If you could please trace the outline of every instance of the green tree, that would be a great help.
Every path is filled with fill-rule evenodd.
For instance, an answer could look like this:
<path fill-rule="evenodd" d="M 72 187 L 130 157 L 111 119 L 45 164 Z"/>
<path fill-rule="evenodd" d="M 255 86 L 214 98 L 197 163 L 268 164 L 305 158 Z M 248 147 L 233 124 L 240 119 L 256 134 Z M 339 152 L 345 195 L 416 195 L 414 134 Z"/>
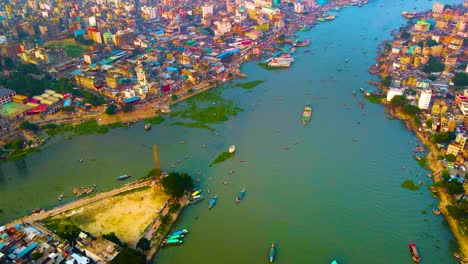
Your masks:
<path fill-rule="evenodd" d="M 454 84 L 454 85 L 459 86 L 467 86 L 468 84 L 468 74 L 463 72 L 457 72 L 452 80 Z"/>
<path fill-rule="evenodd" d="M 146 263 L 146 259 L 144 255 L 137 251 L 133 249 L 129 248 L 123 248 L 119 253 L 110 263 L 113 264 L 142 264 Z"/>
<path fill-rule="evenodd" d="M 456 156 L 452 154 L 449 154 L 445 156 L 446 161 L 450 162 L 454 162 L 456 160 Z"/>
<path fill-rule="evenodd" d="M 113 115 L 117 113 L 117 106 L 115 104 L 111 104 L 106 108 L 105 113 L 108 115 Z"/>
<path fill-rule="evenodd" d="M 425 120 L 427 121 L 425 122 L 428 127 L 431 128 L 432 128 L 433 123 L 432 119 L 427 119 L 429 120 Z"/>
<path fill-rule="evenodd" d="M 40 259 L 43 255 L 44 253 L 42 252 L 36 251 L 32 253 L 32 259 L 36 261 L 36 260 Z"/>
<path fill-rule="evenodd" d="M 381 80 L 381 84 L 386 87 L 390 87 L 390 86 L 392 82 L 392 78 L 389 76 L 387 76 Z"/>
<path fill-rule="evenodd" d="M 146 251 L 150 249 L 150 241 L 144 237 L 143 237 L 137 242 L 136 247 L 141 249 L 145 251 Z"/>
<path fill-rule="evenodd" d="M 3 63 L 8 70 L 13 70 L 15 67 L 14 61 L 10 58 L 9 57 L 5 57 L 3 61 Z"/>
<path fill-rule="evenodd" d="M 183 195 L 186 190 L 191 190 L 193 187 L 193 181 L 192 179 L 188 174 L 184 173 L 171 172 L 168 176 L 161 179 L 160 182 L 166 193 L 174 197 L 180 197 Z"/>
<path fill-rule="evenodd" d="M 405 106 L 404 104 L 403 111 L 407 114 L 412 115 L 416 115 L 420 113 L 421 111 L 418 107 L 413 105 L 407 104 Z"/>
<path fill-rule="evenodd" d="M 438 42 L 432 39 L 429 39 L 426 43 L 426 44 L 428 47 L 432 47 L 438 45 Z"/>
<path fill-rule="evenodd" d="M 126 113 L 132 111 L 133 109 L 133 105 L 131 104 L 126 104 L 122 106 L 122 112 Z"/>
<path fill-rule="evenodd" d="M 27 121 L 22 121 L 24 122 L 21 122 L 19 126 L 21 130 L 22 129 L 25 130 L 29 130 L 35 132 L 39 130 L 39 126 L 35 124 L 31 123 Z"/>
<path fill-rule="evenodd" d="M 104 238 L 118 245 L 123 247 L 127 247 L 128 245 L 120 240 L 116 235 L 114 232 L 109 232 L 111 233 L 104 234 L 103 237 Z"/>
<path fill-rule="evenodd" d="M 407 101 L 405 96 L 401 95 L 398 95 L 394 96 L 390 102 L 390 105 L 394 107 L 402 106 L 406 105 Z"/>
<path fill-rule="evenodd" d="M 441 72 L 443 71 L 445 67 L 443 63 L 442 63 L 436 58 L 432 56 L 430 56 L 428 63 L 423 67 L 422 71 L 426 73 L 437 72 Z"/>
<path fill-rule="evenodd" d="M 171 99 L 175 101 L 176 100 L 178 99 L 178 96 L 174 94 L 172 96 L 171 94 Z"/>
<path fill-rule="evenodd" d="M 455 195 L 456 195 L 464 193 L 464 191 L 463 184 L 458 181 L 459 180 L 453 179 L 444 184 L 448 194 Z"/>
<path fill-rule="evenodd" d="M 450 142 L 450 141 L 455 139 L 455 133 L 451 132 L 447 133 L 441 133 L 437 132 L 439 133 L 434 133 L 432 136 L 432 141 L 435 143 L 446 143 Z"/>
<path fill-rule="evenodd" d="M 449 181 L 451 177 L 450 178 L 450 174 L 448 170 L 443 170 L 442 172 L 442 176 L 441 174 L 443 180 L 447 182 L 448 181 Z"/>
<path fill-rule="evenodd" d="M 279 41 L 284 41 L 285 37 L 286 38 L 285 34 L 281 34 L 278 38 Z"/>

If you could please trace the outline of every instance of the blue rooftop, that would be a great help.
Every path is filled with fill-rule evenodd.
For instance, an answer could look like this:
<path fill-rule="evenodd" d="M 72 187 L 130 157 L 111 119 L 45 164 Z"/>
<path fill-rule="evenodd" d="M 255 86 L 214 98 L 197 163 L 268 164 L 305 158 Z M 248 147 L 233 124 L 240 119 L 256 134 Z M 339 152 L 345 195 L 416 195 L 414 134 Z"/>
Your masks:
<path fill-rule="evenodd" d="M 39 245 L 38 244 L 37 242 L 33 242 L 33 243 L 23 250 L 16 256 L 20 258 L 22 258 L 23 257 L 30 252 L 35 248 Z"/>

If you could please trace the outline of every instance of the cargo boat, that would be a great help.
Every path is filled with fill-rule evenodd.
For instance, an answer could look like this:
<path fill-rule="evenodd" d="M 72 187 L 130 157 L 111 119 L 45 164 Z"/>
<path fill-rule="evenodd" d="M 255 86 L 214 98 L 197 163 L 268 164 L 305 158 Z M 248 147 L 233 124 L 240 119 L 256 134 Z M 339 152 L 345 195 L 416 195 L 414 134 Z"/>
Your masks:
<path fill-rule="evenodd" d="M 124 175 L 120 175 L 117 179 L 118 180 L 125 180 L 131 177 L 131 175 L 123 174 Z"/>
<path fill-rule="evenodd" d="M 412 256 L 412 259 L 417 263 L 421 262 L 420 261 L 420 258 L 417 251 L 416 245 L 414 243 L 410 243 L 409 246 L 410 252 Z"/>
<path fill-rule="evenodd" d="M 272 263 L 273 263 L 276 255 L 276 250 L 274 242 L 273 244 L 272 242 L 271 247 L 269 251 L 269 262 Z"/>
<path fill-rule="evenodd" d="M 209 208 L 210 209 L 214 207 L 216 203 L 217 199 L 217 196 L 215 196 L 210 200 L 209 205 L 208 209 Z"/>
<path fill-rule="evenodd" d="M 312 109 L 310 105 L 311 104 L 309 104 L 305 106 L 302 116 L 302 123 L 303 125 L 307 125 L 307 124 L 310 120 L 312 116 Z"/>
<path fill-rule="evenodd" d="M 243 189 L 239 194 L 236 199 L 236 203 L 240 202 L 242 199 L 243 201 L 243 199 L 245 195 L 245 189 Z"/>

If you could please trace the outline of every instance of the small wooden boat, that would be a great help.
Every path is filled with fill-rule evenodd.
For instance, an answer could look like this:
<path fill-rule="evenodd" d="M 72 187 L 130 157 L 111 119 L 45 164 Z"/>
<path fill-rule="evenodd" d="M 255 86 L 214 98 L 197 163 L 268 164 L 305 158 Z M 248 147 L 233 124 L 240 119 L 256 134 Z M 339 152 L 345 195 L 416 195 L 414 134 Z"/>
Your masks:
<path fill-rule="evenodd" d="M 269 251 L 269 262 L 272 263 L 274 262 L 276 255 L 276 250 L 275 245 L 276 244 L 272 243 Z"/>
<path fill-rule="evenodd" d="M 130 175 L 124 174 L 122 175 L 121 175 L 116 179 L 119 180 L 125 180 L 131 177 Z"/>
<path fill-rule="evenodd" d="M 215 196 L 210 200 L 208 208 L 209 209 L 213 208 L 216 204 L 217 198 L 217 196 Z"/>
<path fill-rule="evenodd" d="M 358 142 L 358 140 L 354 138 L 351 140 L 354 142 Z"/>
<path fill-rule="evenodd" d="M 147 131 L 151 129 L 151 124 L 146 124 L 144 127 L 145 131 Z"/>
<path fill-rule="evenodd" d="M 456 259 L 461 260 L 461 257 L 458 253 L 454 252 L 453 255 Z"/>
<path fill-rule="evenodd" d="M 243 189 L 236 198 L 236 203 L 240 202 L 242 199 L 243 201 L 243 199 L 245 195 L 245 189 Z"/>
<path fill-rule="evenodd" d="M 58 200 L 61 201 L 65 196 L 65 194 L 63 193 L 58 196 Z"/>
<path fill-rule="evenodd" d="M 241 163 L 246 162 L 248 161 L 242 160 L 240 160 Z"/>
<path fill-rule="evenodd" d="M 202 181 L 198 178 L 196 178 L 196 181 L 198 182 Z"/>
<path fill-rule="evenodd" d="M 432 178 L 432 174 L 429 173 L 425 175 L 428 176 L 426 177 Z"/>
<path fill-rule="evenodd" d="M 210 189 L 207 189 L 207 193 L 210 194 L 211 190 L 210 192 Z"/>
<path fill-rule="evenodd" d="M 229 174 L 233 174 L 234 172 L 235 171 L 231 170 L 227 173 Z"/>
<path fill-rule="evenodd" d="M 417 263 L 421 262 L 420 261 L 420 258 L 417 251 L 416 245 L 414 243 L 410 243 L 409 246 L 410 252 L 412 256 L 412 259 Z"/>
<path fill-rule="evenodd" d="M 441 213 L 439 209 L 432 209 L 432 212 L 436 215 L 440 215 Z"/>
<path fill-rule="evenodd" d="M 420 179 L 418 183 L 421 187 L 423 184 L 423 183 Z"/>

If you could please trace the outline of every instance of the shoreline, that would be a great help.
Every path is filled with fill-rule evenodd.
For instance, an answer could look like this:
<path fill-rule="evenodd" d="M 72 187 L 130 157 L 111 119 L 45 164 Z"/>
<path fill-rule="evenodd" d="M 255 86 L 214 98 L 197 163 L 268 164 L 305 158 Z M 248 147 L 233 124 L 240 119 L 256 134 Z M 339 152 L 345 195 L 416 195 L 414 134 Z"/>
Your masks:
<path fill-rule="evenodd" d="M 440 162 L 437 157 L 438 157 L 440 153 L 436 146 L 425 137 L 418 128 L 413 116 L 407 115 L 398 110 L 391 109 L 390 105 L 383 98 L 380 104 L 384 106 L 387 114 L 403 122 L 409 122 L 411 126 L 411 130 L 422 144 L 427 148 L 427 162 L 428 168 L 432 173 L 432 180 L 434 184 L 441 180 L 442 171 L 446 168 Z M 459 263 L 468 263 L 465 258 L 468 258 L 468 237 L 461 233 L 458 227 L 457 221 L 448 213 L 446 206 L 450 204 L 450 198 L 446 192 L 439 188 L 437 193 L 439 198 L 438 207 L 447 221 L 451 231 L 458 244 L 460 254 L 461 252 L 462 259 Z M 378 88 L 385 92 L 386 89 L 379 85 Z"/>

